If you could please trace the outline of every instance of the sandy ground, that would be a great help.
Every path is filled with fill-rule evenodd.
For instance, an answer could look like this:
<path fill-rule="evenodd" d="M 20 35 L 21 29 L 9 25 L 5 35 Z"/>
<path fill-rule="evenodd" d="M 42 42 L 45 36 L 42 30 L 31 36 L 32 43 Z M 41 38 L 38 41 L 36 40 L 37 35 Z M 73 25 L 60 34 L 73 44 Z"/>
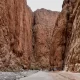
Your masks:
<path fill-rule="evenodd" d="M 19 79 L 22 80 L 80 80 L 80 73 L 74 73 L 62 71 L 60 72 L 47 72 L 39 71 L 39 72 L 27 77 Z"/>
<path fill-rule="evenodd" d="M 50 76 L 48 72 L 39 71 L 39 72 L 27 77 L 20 79 L 21 80 L 53 80 L 52 76 Z"/>
<path fill-rule="evenodd" d="M 53 79 L 54 80 L 80 80 L 80 73 L 75 73 L 62 71 L 61 72 L 49 73 L 52 75 Z"/>
<path fill-rule="evenodd" d="M 17 72 L 0 72 L 0 80 L 20 80 L 18 79 L 23 78 L 29 76 L 38 72 L 38 70 L 27 70 L 29 71 Z"/>
<path fill-rule="evenodd" d="M 27 70 L 29 71 L 17 72 L 0 72 L 0 80 L 80 80 L 80 73 L 74 73 L 62 71 L 58 72 L 53 72 L 45 71 L 31 70 Z"/>

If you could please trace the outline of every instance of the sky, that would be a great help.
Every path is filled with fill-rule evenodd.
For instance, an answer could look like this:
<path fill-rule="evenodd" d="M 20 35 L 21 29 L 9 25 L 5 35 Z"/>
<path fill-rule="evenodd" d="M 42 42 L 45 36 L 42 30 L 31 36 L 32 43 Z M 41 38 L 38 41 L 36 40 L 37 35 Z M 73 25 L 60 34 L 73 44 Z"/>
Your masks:
<path fill-rule="evenodd" d="M 61 11 L 62 10 L 62 6 L 63 0 L 27 0 L 27 4 L 31 7 L 32 11 L 34 11 L 38 9 L 43 8 L 48 9 L 54 11 Z"/>

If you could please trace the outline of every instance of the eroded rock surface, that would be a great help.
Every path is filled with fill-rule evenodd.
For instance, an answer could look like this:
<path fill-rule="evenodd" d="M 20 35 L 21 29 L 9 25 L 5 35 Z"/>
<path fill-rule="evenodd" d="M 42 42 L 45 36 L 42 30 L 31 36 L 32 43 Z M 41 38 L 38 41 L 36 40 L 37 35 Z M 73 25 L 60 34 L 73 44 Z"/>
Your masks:
<path fill-rule="evenodd" d="M 72 1 L 70 0 L 68 4 L 69 5 L 71 5 L 67 7 L 69 7 L 69 11 L 71 11 L 70 8 L 72 7 L 72 13 L 69 13 L 69 19 L 68 23 L 70 23 L 71 20 L 72 22 L 71 21 L 72 25 L 71 28 L 72 26 L 71 36 L 69 44 L 69 46 L 67 46 L 67 52 L 66 57 L 66 61 L 65 65 L 67 66 L 64 68 L 70 71 L 80 72 L 80 0 L 74 0 Z M 70 26 L 69 24 L 68 26 Z"/>
<path fill-rule="evenodd" d="M 52 39 L 51 52 L 50 57 L 51 61 L 50 59 L 51 69 L 58 70 L 62 70 L 64 65 L 64 59 L 65 55 L 64 57 L 65 53 L 66 39 L 66 32 L 67 18 L 67 10 L 66 9 L 68 8 L 64 7 L 62 11 L 59 15 L 56 22 L 53 32 Z"/>
<path fill-rule="evenodd" d="M 1 0 L 0 3 L 0 71 L 18 71 L 25 69 L 46 69 L 61 70 L 65 68 L 65 70 L 71 71 L 80 72 L 80 0 L 64 0 L 63 4 L 61 13 L 57 12 L 44 9 L 40 9 L 36 11 L 33 13 L 28 6 L 26 3 L 26 0 L 19 0 L 21 1 L 15 0 Z M 34 13 L 34 18 L 33 20 L 33 15 Z M 34 25 L 33 27 L 33 23 L 34 21 Z M 32 32 L 33 30 L 33 34 Z M 32 47 L 33 45 L 33 49 Z"/>
<path fill-rule="evenodd" d="M 56 12 L 44 9 L 41 9 L 34 12 L 34 23 L 35 21 L 33 28 L 33 33 L 34 39 L 33 37 L 34 41 L 33 39 L 34 43 L 33 46 L 34 50 L 33 48 L 34 52 L 34 54 L 33 54 L 35 61 L 33 63 L 35 63 L 37 69 L 38 68 L 41 69 L 39 68 L 45 69 L 50 67 L 50 51 L 51 43 L 52 35 L 54 28 L 55 23 L 57 18 L 59 14 L 59 12 Z M 33 67 L 34 64 L 31 66 Z"/>
<path fill-rule="evenodd" d="M 30 55 L 32 51 L 32 27 L 31 29 L 32 25 L 32 13 L 28 6 L 27 7 L 26 0 L 1 0 L 0 3 L 0 70 L 4 70 L 8 71 L 9 69 L 9 71 L 16 70 L 16 71 L 18 70 L 25 69 L 29 68 L 30 64 Z"/>
<path fill-rule="evenodd" d="M 59 15 L 58 19 L 57 19 L 55 27 L 53 33 L 52 45 L 51 50 L 51 68 L 54 68 L 59 69 L 64 68 L 65 65 L 65 70 L 71 71 L 80 72 L 80 38 L 79 40 L 80 36 L 79 38 L 80 32 L 80 28 L 79 30 L 80 26 L 79 19 L 80 14 L 79 16 L 80 10 L 80 0 L 64 0 L 63 7 L 63 8 L 60 14 Z"/>

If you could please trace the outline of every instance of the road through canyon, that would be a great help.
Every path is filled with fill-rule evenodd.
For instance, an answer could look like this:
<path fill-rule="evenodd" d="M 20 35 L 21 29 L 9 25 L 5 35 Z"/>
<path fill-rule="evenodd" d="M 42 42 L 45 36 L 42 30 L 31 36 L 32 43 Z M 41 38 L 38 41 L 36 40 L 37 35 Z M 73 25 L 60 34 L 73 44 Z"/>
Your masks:
<path fill-rule="evenodd" d="M 39 71 L 39 72 L 24 78 L 19 79 L 22 80 L 80 80 L 80 73 L 74 73 L 62 71 L 58 72 L 49 72 Z"/>

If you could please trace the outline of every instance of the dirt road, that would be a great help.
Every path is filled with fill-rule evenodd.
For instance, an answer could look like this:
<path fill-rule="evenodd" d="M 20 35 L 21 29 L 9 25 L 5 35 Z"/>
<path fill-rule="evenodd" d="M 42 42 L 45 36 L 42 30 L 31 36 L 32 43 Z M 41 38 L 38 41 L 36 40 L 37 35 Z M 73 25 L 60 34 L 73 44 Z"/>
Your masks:
<path fill-rule="evenodd" d="M 60 72 L 47 72 L 39 71 L 39 72 L 27 77 L 19 79 L 22 80 L 80 80 L 80 73 L 74 73 L 62 71 Z"/>

